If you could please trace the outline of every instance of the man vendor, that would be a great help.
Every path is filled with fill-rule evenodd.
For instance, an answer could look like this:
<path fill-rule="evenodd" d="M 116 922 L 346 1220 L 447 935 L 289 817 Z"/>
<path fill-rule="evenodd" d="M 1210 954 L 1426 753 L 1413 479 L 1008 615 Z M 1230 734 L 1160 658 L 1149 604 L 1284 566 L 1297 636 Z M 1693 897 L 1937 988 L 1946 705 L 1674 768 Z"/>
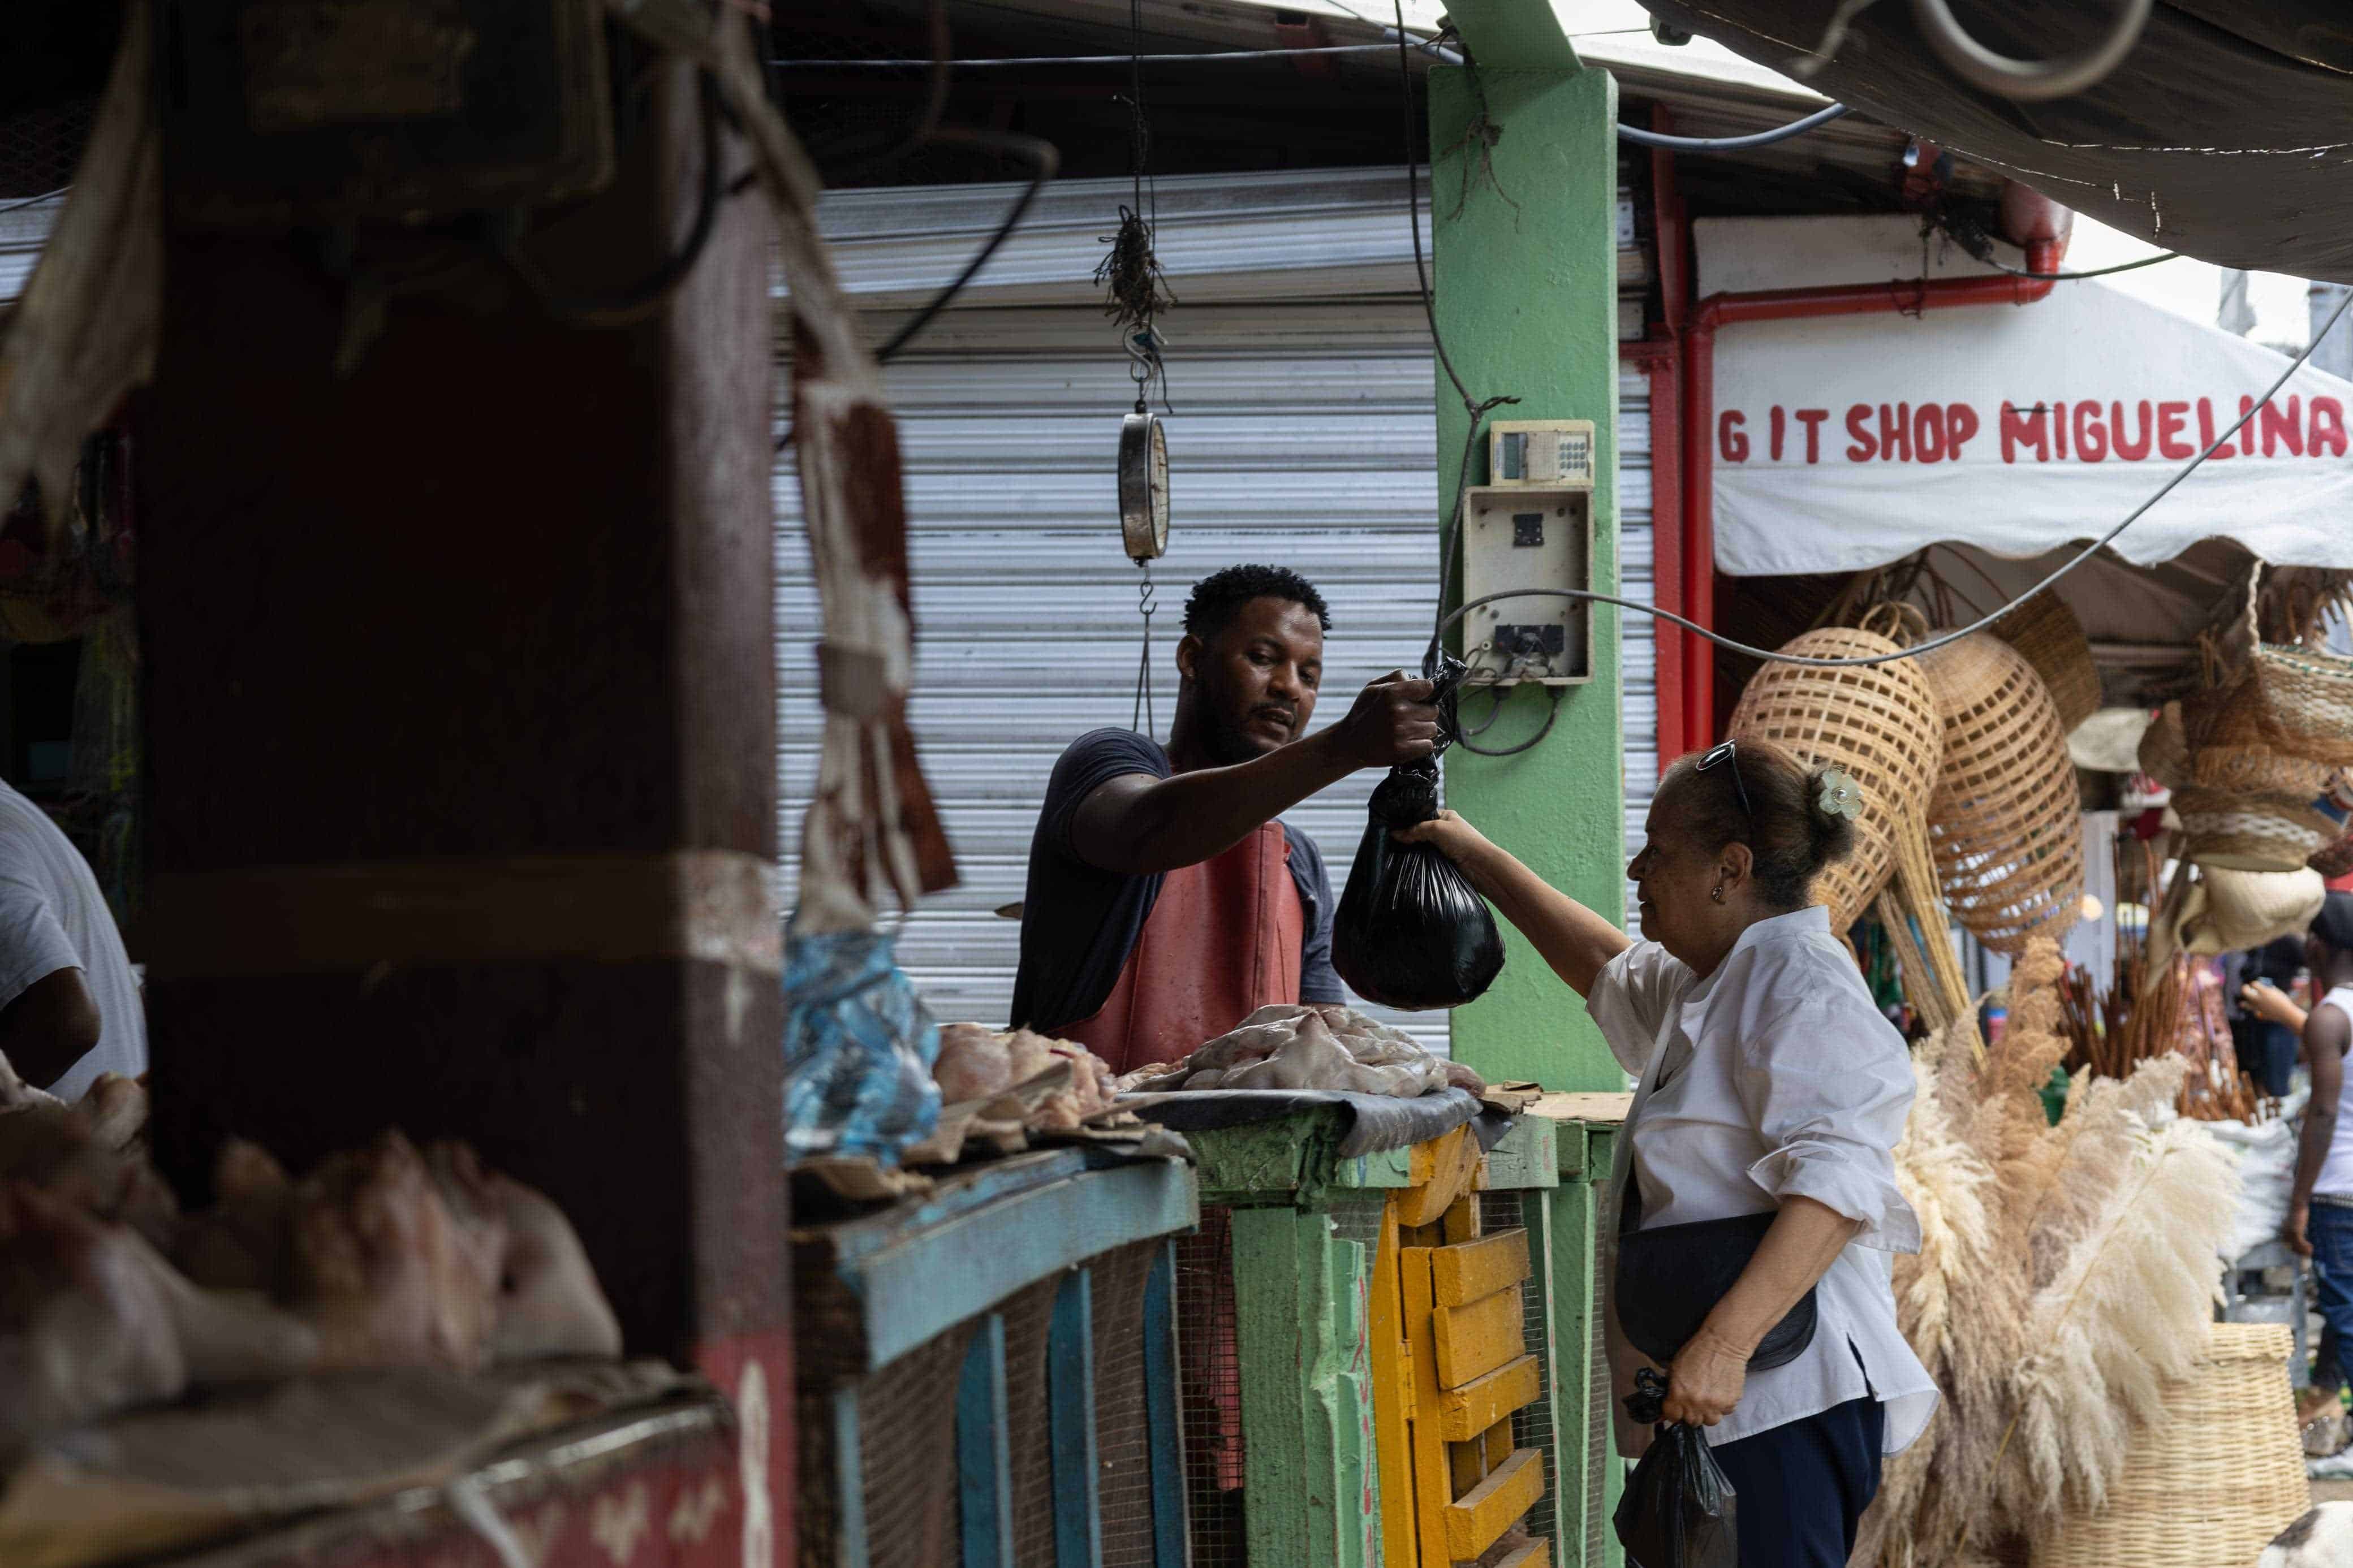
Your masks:
<path fill-rule="evenodd" d="M 1345 1001 L 1330 956 L 1335 899 L 1319 849 L 1277 815 L 1360 768 L 1383 767 L 1431 754 L 1439 731 L 1430 682 L 1393 674 L 1366 685 L 1340 722 L 1303 740 L 1316 704 L 1329 613 L 1317 589 L 1288 569 L 1241 564 L 1202 579 L 1188 598 L 1176 660 L 1181 684 L 1167 747 L 1128 729 L 1098 729 L 1074 741 L 1054 766 L 1030 851 L 1011 1023 L 1085 1044 L 1118 1072 L 1180 1058 L 1267 1004 Z"/>

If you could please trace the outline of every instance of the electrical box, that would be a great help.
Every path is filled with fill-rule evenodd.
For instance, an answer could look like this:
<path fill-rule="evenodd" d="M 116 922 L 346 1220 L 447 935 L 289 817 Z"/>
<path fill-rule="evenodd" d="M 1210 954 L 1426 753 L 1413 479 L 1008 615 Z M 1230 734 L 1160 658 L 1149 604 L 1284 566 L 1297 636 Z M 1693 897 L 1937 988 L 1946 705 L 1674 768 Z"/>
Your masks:
<path fill-rule="evenodd" d="M 1498 421 L 1490 432 L 1491 485 L 1467 488 L 1463 496 L 1463 603 L 1523 589 L 1591 591 L 1593 549 L 1594 426 L 1591 421 Z M 1529 681 L 1556 686 L 1577 685 L 1593 679 L 1591 603 L 1554 594 L 1502 599 L 1469 611 L 1462 620 L 1462 651 L 1475 680 L 1505 685 Z"/>
<path fill-rule="evenodd" d="M 1595 479 L 1595 425 L 1590 420 L 1497 420 L 1489 425 L 1490 483 L 1496 486 L 1557 485 L 1591 489 Z"/>

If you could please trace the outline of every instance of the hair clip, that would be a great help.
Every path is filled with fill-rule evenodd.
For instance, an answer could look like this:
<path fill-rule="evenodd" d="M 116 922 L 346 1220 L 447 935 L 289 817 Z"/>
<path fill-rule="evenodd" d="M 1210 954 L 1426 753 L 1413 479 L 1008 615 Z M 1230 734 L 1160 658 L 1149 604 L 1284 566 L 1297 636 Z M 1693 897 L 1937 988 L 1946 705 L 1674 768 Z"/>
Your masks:
<path fill-rule="evenodd" d="M 1820 777 L 1820 789 L 1816 802 L 1817 809 L 1826 816 L 1855 818 L 1860 816 L 1864 803 L 1860 784 L 1852 776 L 1837 768 L 1826 768 Z"/>

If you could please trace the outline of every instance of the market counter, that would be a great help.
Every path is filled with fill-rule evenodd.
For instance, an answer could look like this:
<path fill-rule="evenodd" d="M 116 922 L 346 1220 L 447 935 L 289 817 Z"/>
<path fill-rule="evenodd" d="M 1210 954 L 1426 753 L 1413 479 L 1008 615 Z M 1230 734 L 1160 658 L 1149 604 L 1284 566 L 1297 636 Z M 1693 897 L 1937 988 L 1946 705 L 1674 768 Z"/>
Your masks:
<path fill-rule="evenodd" d="M 254 1394 L 252 1405 L 336 1417 L 303 1436 L 303 1450 L 231 1485 L 251 1465 L 233 1450 L 275 1442 L 267 1415 L 221 1430 L 195 1452 L 174 1439 L 218 1412 L 156 1413 L 91 1430 L 79 1448 L 90 1468 L 40 1460 L 11 1483 L 5 1562 L 13 1568 L 121 1561 L 132 1556 L 149 1568 L 500 1568 L 595 1563 L 600 1568 L 736 1568 L 771 1529 L 765 1413 L 749 1410 L 741 1425 L 724 1400 L 699 1380 L 663 1374 L 669 1391 L 507 1443 L 490 1443 L 453 1464 L 417 1451 L 418 1410 L 463 1403 L 445 1396 L 459 1381 L 434 1376 L 440 1388 L 420 1396 L 387 1379 Z M 371 1487 L 367 1478 L 406 1447 L 406 1476 Z M 453 1446 L 468 1440 L 455 1422 L 424 1436 Z M 110 1458 L 146 1476 L 93 1474 Z M 266 1511 L 290 1522 L 263 1523 Z"/>
<path fill-rule="evenodd" d="M 1407 1147 L 1344 1156 L 1345 1122 L 1329 1109 L 1188 1135 L 1199 1158 L 1203 1225 L 1177 1246 L 1188 1506 L 1194 1568 L 1249 1563 L 1298 1568 L 1437 1567 L 1503 1546 L 1508 1563 L 1598 1566 L 1619 1559 L 1607 1521 L 1620 1477 L 1609 1457 L 1608 1384 L 1595 1302 L 1599 1201 L 1627 1095 L 1546 1095 L 1533 1100 L 1483 1155 L 1471 1127 Z M 1440 1384 L 1441 1359 L 1462 1376 L 1463 1397 Z M 1449 1408 L 1447 1431 L 1430 1415 Z"/>
<path fill-rule="evenodd" d="M 797 1226 L 794 1235 L 800 1488 L 796 1519 L 801 1568 L 954 1563 L 968 1568 L 1093 1568 L 1105 1563 L 1184 1568 L 1172 1237 L 1200 1218 L 1194 1170 L 1184 1160 L 1082 1147 L 1042 1151 L 956 1169 L 921 1196 L 830 1224 Z"/>

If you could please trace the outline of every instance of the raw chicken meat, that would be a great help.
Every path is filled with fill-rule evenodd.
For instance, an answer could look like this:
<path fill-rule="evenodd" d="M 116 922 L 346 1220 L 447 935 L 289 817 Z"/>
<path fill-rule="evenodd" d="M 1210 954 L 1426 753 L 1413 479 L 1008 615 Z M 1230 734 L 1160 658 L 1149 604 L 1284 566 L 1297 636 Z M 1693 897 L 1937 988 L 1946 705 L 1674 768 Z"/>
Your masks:
<path fill-rule="evenodd" d="M 185 1220 L 174 1234 L 171 1253 L 174 1263 L 196 1285 L 217 1289 L 259 1291 L 283 1300 L 293 1289 L 292 1222 L 293 1183 L 274 1157 L 253 1143 L 233 1140 L 224 1146 L 215 1163 L 215 1206 Z"/>
<path fill-rule="evenodd" d="M 470 1145 L 442 1142 L 428 1151 L 428 1162 L 460 1226 L 500 1245 L 496 1318 L 490 1342 L 491 1359 L 502 1362 L 570 1355 L 617 1357 L 622 1340 L 617 1319 L 599 1288 L 581 1242 L 559 1207 L 545 1195 L 501 1173 L 487 1170 Z"/>
<path fill-rule="evenodd" d="M 421 1155 L 401 1133 L 386 1132 L 369 1149 L 333 1155 L 295 1186 L 292 1204 L 295 1305 L 321 1330 L 324 1360 L 334 1367 L 437 1366 L 467 1371 L 483 1364 L 495 1317 L 505 1222 L 496 1215 L 462 1227 L 449 1213 Z"/>
<path fill-rule="evenodd" d="M 1070 1084 L 1044 1101 L 1028 1119 L 1029 1127 L 1071 1131 L 1087 1119 L 1110 1108 L 1118 1089 L 1107 1064 L 1081 1045 L 1040 1036 L 1025 1028 L 997 1033 L 969 1023 L 944 1026 L 934 1076 L 948 1104 L 989 1098 L 1027 1082 L 1063 1060 L 1071 1066 Z"/>
<path fill-rule="evenodd" d="M 1124 1092 L 1150 1092 L 1183 1089 L 1325 1090 L 1411 1098 L 1432 1089 L 1457 1087 L 1482 1093 L 1485 1085 L 1468 1068 L 1434 1057 L 1404 1034 L 1343 1005 L 1271 1005 L 1255 1011 L 1231 1032 L 1206 1043 L 1183 1060 L 1130 1074 L 1118 1081 Z"/>
<path fill-rule="evenodd" d="M 953 1105 L 992 1097 L 1010 1088 L 1014 1082 L 1009 1049 L 1010 1035 L 991 1030 L 972 1022 L 943 1026 L 939 1053 L 932 1072 L 942 1091 L 944 1103 Z"/>
<path fill-rule="evenodd" d="M 89 1101 L 72 1107 L 37 1091 L 27 1090 L 0 1112 L 0 1181 L 21 1181 L 103 1219 L 126 1221 L 160 1244 L 167 1241 L 177 1217 L 176 1202 L 147 1161 L 134 1131 L 121 1147 L 107 1141 L 121 1134 L 125 1119 L 117 1106 L 94 1113 Z M 143 1091 L 139 1092 L 139 1124 L 143 1126 Z"/>

